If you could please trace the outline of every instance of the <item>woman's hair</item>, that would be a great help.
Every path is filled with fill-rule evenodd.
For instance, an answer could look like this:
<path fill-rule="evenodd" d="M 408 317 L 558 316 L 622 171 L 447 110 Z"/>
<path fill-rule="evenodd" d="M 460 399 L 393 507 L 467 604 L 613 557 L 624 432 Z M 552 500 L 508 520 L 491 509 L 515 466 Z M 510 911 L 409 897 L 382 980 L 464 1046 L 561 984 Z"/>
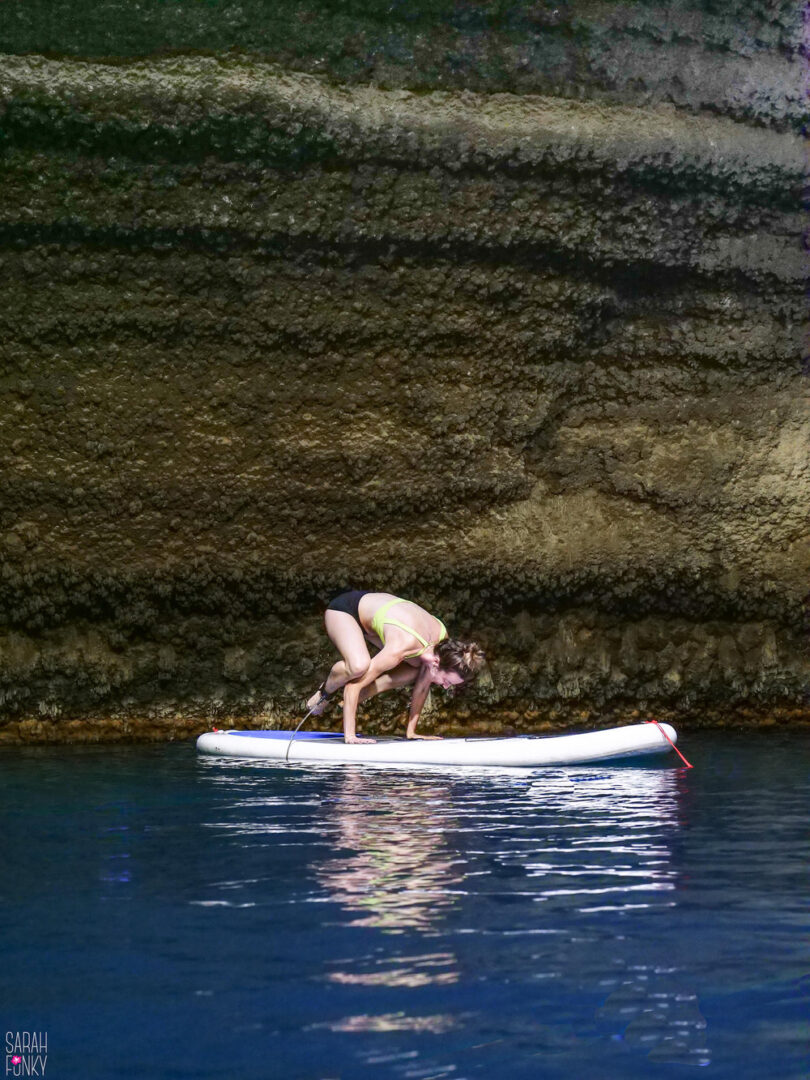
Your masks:
<path fill-rule="evenodd" d="M 467 683 L 477 678 L 486 661 L 484 652 L 478 644 L 473 642 L 464 642 L 454 639 L 446 639 L 433 648 L 439 659 L 439 667 L 443 670 L 454 671 L 461 675 Z"/>

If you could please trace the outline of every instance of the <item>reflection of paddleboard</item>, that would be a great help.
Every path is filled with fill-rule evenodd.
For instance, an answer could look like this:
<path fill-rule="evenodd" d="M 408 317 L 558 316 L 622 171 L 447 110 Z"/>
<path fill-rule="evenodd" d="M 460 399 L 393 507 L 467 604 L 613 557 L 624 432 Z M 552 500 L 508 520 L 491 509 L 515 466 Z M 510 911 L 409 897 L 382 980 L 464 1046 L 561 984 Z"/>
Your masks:
<path fill-rule="evenodd" d="M 456 765 L 519 767 L 586 763 L 667 752 L 672 748 L 662 731 L 674 742 L 677 736 L 671 725 L 644 723 L 586 733 L 547 737 L 531 736 L 488 738 L 451 738 L 434 741 L 409 740 L 402 738 L 383 738 L 371 744 L 345 744 L 341 733 L 299 732 L 292 739 L 293 731 L 216 731 L 203 734 L 197 740 L 197 752 L 212 755 L 297 761 L 346 762 L 363 764 Z"/>

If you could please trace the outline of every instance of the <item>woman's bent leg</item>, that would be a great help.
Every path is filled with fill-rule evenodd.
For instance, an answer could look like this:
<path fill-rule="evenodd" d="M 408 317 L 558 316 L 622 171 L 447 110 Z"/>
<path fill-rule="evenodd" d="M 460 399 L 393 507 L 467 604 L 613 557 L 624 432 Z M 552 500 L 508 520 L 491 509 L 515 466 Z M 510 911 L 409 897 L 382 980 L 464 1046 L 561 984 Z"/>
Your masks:
<path fill-rule="evenodd" d="M 326 693 L 331 693 L 348 682 L 361 678 L 366 672 L 370 663 L 370 656 L 363 632 L 357 620 L 347 613 L 329 609 L 325 613 L 324 618 L 327 634 L 344 659 L 333 666 L 325 687 Z"/>
<path fill-rule="evenodd" d="M 418 668 L 403 662 L 395 668 L 381 675 L 372 683 L 362 689 L 358 700 L 361 703 L 382 692 L 392 689 L 412 684 L 416 679 L 419 672 Z"/>
<path fill-rule="evenodd" d="M 350 681 L 360 678 L 366 673 L 370 662 L 370 656 L 362 630 L 357 621 L 349 613 L 328 609 L 325 613 L 324 620 L 327 633 L 330 639 L 335 645 L 343 658 L 332 667 L 324 685 L 325 692 L 330 694 Z M 316 706 L 321 695 L 317 692 L 307 702 L 308 709 Z"/>

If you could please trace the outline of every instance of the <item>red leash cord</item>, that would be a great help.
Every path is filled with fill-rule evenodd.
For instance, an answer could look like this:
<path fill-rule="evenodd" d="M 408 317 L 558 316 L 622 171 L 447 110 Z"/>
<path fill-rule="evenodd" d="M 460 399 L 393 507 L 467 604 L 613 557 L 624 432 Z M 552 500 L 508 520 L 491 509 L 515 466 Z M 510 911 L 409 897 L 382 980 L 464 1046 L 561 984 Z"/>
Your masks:
<path fill-rule="evenodd" d="M 670 744 L 685 764 L 687 768 L 693 768 L 694 766 L 690 763 L 687 760 L 667 734 L 659 722 L 655 720 L 647 720 L 645 723 L 655 724 L 659 729 L 664 737 Z"/>

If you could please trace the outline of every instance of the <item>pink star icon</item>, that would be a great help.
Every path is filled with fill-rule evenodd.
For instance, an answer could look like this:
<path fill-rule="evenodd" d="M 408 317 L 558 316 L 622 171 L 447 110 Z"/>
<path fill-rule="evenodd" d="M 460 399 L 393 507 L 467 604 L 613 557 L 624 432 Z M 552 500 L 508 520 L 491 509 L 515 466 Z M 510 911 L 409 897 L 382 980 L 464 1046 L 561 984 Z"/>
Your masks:
<path fill-rule="evenodd" d="M 12 1066 L 13 1065 L 17 1065 L 21 1063 L 21 1056 L 17 1055 L 14 1055 L 11 1059 Z"/>

